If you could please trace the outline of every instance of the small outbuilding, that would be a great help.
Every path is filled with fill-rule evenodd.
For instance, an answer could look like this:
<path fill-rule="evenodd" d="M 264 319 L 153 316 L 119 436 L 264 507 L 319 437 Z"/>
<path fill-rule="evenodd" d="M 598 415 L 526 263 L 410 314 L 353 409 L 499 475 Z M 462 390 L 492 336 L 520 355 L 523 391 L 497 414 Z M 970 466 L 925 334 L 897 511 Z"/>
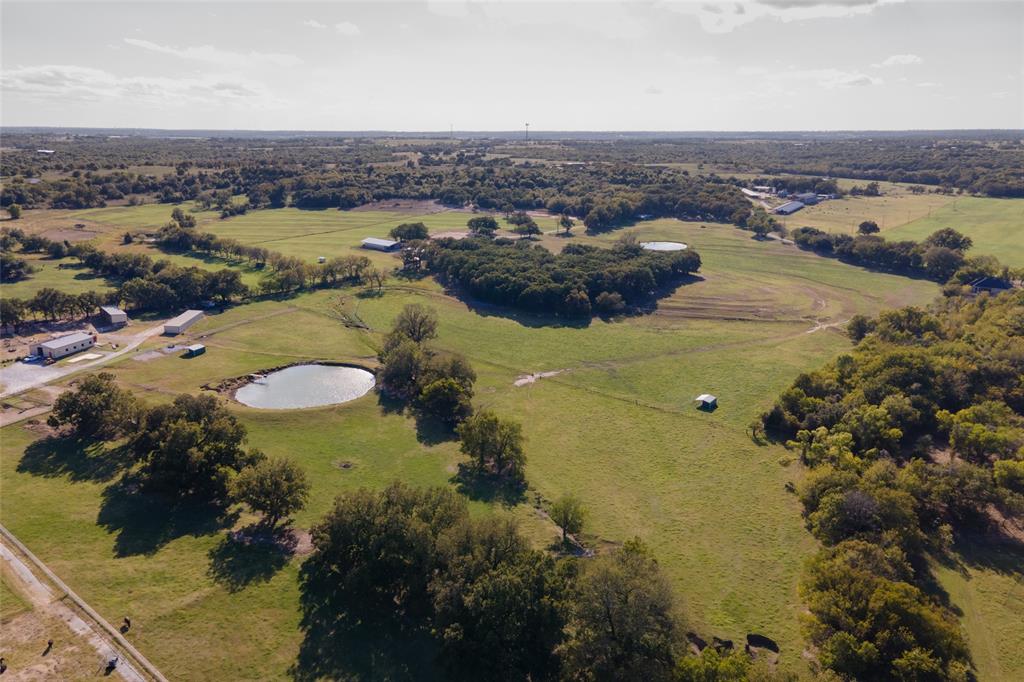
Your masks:
<path fill-rule="evenodd" d="M 710 394 L 701 394 L 694 399 L 697 404 L 698 409 L 713 410 L 717 408 L 717 398 Z"/>
<path fill-rule="evenodd" d="M 114 306 L 100 306 L 100 316 L 105 321 L 108 326 L 121 327 L 126 326 L 128 319 L 126 312 Z"/>
<path fill-rule="evenodd" d="M 813 205 L 818 203 L 819 199 L 819 195 L 813 192 L 805 192 L 796 194 L 794 198 L 800 202 L 806 205 Z"/>
<path fill-rule="evenodd" d="M 54 360 L 71 355 L 94 346 L 96 341 L 95 336 L 84 331 L 80 331 L 38 344 L 32 348 L 33 353 L 45 359 Z"/>
<path fill-rule="evenodd" d="M 804 208 L 805 204 L 800 201 L 789 201 L 775 208 L 774 213 L 781 215 L 789 215 Z"/>
<path fill-rule="evenodd" d="M 193 344 L 186 347 L 184 358 L 192 358 L 203 354 L 207 351 L 205 345 L 201 344 Z"/>
<path fill-rule="evenodd" d="M 164 326 L 164 335 L 176 335 L 183 332 L 204 317 L 204 313 L 199 310 L 188 310 L 172 319 L 167 321 Z"/>
<path fill-rule="evenodd" d="M 969 284 L 974 294 L 985 293 L 996 294 L 1013 289 L 1012 283 L 1004 279 L 991 276 L 984 276 L 970 282 Z"/>
<path fill-rule="evenodd" d="M 394 251 L 400 247 L 400 242 L 392 240 L 370 237 L 362 240 L 361 244 L 363 248 L 387 252 Z"/>

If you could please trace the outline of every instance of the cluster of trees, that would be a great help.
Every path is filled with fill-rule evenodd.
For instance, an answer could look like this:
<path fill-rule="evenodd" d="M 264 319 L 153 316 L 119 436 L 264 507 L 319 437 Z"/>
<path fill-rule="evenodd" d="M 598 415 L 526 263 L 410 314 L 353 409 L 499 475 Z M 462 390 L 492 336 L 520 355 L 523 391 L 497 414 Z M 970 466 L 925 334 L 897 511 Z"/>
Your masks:
<path fill-rule="evenodd" d="M 940 282 L 946 282 L 968 262 L 965 253 L 972 245 L 971 239 L 948 227 L 938 230 L 921 242 L 905 240 L 896 242 L 888 241 L 876 234 L 877 225 L 866 220 L 859 228 L 859 234 L 855 236 L 830 233 L 811 227 L 801 227 L 793 230 L 790 236 L 798 247 L 824 255 L 838 258 L 846 262 L 867 267 L 903 273 L 915 273 Z"/>
<path fill-rule="evenodd" d="M 589 317 L 593 312 L 616 313 L 649 300 L 657 291 L 677 283 L 700 268 L 700 257 L 695 251 L 657 252 L 644 250 L 635 240 L 621 240 L 611 249 L 569 244 L 559 255 L 525 241 L 470 238 L 461 240 L 445 239 L 431 241 L 426 252 L 428 267 L 445 284 L 458 286 L 474 297 L 492 303 L 516 307 L 531 311 L 575 317 Z"/>
<path fill-rule="evenodd" d="M 331 633 L 347 628 L 349 623 L 389 619 L 411 632 L 428 631 L 437 647 L 439 663 L 448 679 L 619 680 L 743 680 L 753 665 L 746 655 L 687 657 L 681 622 L 669 582 L 643 542 L 631 540 L 615 551 L 584 561 L 556 558 L 532 548 L 510 519 L 500 517 L 470 518 L 465 500 L 446 488 L 416 489 L 397 482 L 378 493 L 363 489 L 341 495 L 312 532 L 314 551 L 302 571 L 308 625 L 313 622 Z"/>
<path fill-rule="evenodd" d="M 776 177 L 759 177 L 753 180 L 746 181 L 730 178 L 732 182 L 752 188 L 756 186 L 767 186 L 772 187 L 777 191 L 785 190 L 791 194 L 795 193 L 812 192 L 816 194 L 831 194 L 839 196 L 843 194 L 835 178 L 823 178 L 819 176 L 799 176 L 785 175 Z"/>
<path fill-rule="evenodd" d="M 907 308 L 885 312 L 873 321 L 858 316 L 848 328 L 858 346 L 820 371 L 800 375 L 762 418 L 766 432 L 785 438 L 812 470 L 798 490 L 808 528 L 825 546 L 806 571 L 801 590 L 811 613 L 809 633 L 825 666 L 852 679 L 970 679 L 967 648 L 953 614 L 927 591 L 930 578 L 923 555 L 947 550 L 959 532 L 993 525 L 992 507 L 1009 518 L 1024 513 L 1024 291 L 989 297 L 950 296 L 929 309 Z"/>
<path fill-rule="evenodd" d="M 16 330 L 31 317 L 35 319 L 71 319 L 90 316 L 98 312 L 99 306 L 113 302 L 111 294 L 102 295 L 91 291 L 78 294 L 69 294 L 47 287 L 39 290 L 31 299 L 25 300 L 8 297 L 0 298 L 0 320 L 5 325 L 10 324 Z"/>
<path fill-rule="evenodd" d="M 378 375 L 382 392 L 394 398 L 411 402 L 426 413 L 453 427 L 461 423 L 472 414 L 473 385 L 477 376 L 466 359 L 460 355 L 438 353 L 427 344 L 437 336 L 438 319 L 435 311 L 419 304 L 410 304 L 405 306 L 394 321 L 392 330 L 387 334 L 378 355 L 381 365 Z"/>
<path fill-rule="evenodd" d="M 419 304 L 409 304 L 399 313 L 379 352 L 380 367 L 378 375 L 381 390 L 388 396 L 411 403 L 416 409 L 455 430 L 459 437 L 461 451 L 470 458 L 473 473 L 497 478 L 504 482 L 520 484 L 524 481 L 525 452 L 522 426 L 513 420 L 500 417 L 488 410 L 475 413 L 472 402 L 476 373 L 464 357 L 456 354 L 441 354 L 427 344 L 437 336 L 438 319 L 435 311 Z"/>
<path fill-rule="evenodd" d="M 109 372 L 84 377 L 74 389 L 61 393 L 47 422 L 54 428 L 68 427 L 81 441 L 109 441 L 126 438 L 128 449 L 139 467 L 138 472 L 142 486 L 169 496 L 194 499 L 216 504 L 240 502 L 262 516 L 268 529 L 276 530 L 282 520 L 305 506 L 310 486 L 304 471 L 290 460 L 268 458 L 258 450 L 245 448 L 246 430 L 221 402 L 211 395 L 180 395 L 170 403 L 147 408 L 130 392 L 119 387 Z"/>
<path fill-rule="evenodd" d="M 381 288 L 386 278 L 386 273 L 374 267 L 368 257 L 355 255 L 331 258 L 322 263 L 312 264 L 292 256 L 287 256 L 263 247 L 246 245 L 235 240 L 196 230 L 172 216 L 172 221 L 159 230 L 156 237 L 156 244 L 166 250 L 174 252 L 192 252 L 220 257 L 225 260 L 244 261 L 257 268 L 269 267 L 269 271 L 261 281 L 259 287 L 262 294 L 281 294 L 302 289 L 337 286 L 344 283 L 369 283 Z"/>

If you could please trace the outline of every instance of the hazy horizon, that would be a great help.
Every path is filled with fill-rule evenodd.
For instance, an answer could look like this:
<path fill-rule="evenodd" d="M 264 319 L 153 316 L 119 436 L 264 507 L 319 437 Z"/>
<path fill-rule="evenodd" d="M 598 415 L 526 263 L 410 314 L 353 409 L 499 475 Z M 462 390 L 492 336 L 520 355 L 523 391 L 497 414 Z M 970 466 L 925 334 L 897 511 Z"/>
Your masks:
<path fill-rule="evenodd" d="M 740 132 L 1014 130 L 1024 126 L 1024 3 L 896 0 L 766 0 L 739 2 L 466 2 L 262 2 L 243 5 L 238 2 L 29 2 L 6 0 L 0 6 L 3 22 L 0 122 L 5 127 L 133 128 L 186 130 L 446 132 L 505 132 L 523 129 L 527 121 L 535 131 Z"/>

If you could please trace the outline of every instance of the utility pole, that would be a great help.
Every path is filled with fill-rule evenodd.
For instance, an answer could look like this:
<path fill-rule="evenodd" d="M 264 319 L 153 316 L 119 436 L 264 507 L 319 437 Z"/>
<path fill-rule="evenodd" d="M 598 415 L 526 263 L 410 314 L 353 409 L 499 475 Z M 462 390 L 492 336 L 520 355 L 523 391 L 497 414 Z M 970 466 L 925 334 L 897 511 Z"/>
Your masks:
<path fill-rule="evenodd" d="M 530 124 L 528 122 L 525 124 L 526 130 L 526 136 L 525 138 L 528 143 L 529 139 L 529 128 Z"/>

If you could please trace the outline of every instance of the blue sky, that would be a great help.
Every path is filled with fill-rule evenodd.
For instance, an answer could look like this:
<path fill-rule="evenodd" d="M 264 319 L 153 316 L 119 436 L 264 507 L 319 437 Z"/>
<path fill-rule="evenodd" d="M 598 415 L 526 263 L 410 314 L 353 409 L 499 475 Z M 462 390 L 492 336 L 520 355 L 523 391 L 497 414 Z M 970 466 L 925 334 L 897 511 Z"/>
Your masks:
<path fill-rule="evenodd" d="M 2 6 L 2 62 L 0 120 L 4 125 L 42 125 L 235 129 L 398 130 L 519 130 L 527 120 L 535 130 L 760 130 L 1024 128 L 1024 2 L 926 2 L 887 0 L 762 0 L 758 2 L 409 2 L 59 2 L 4 0 Z"/>

